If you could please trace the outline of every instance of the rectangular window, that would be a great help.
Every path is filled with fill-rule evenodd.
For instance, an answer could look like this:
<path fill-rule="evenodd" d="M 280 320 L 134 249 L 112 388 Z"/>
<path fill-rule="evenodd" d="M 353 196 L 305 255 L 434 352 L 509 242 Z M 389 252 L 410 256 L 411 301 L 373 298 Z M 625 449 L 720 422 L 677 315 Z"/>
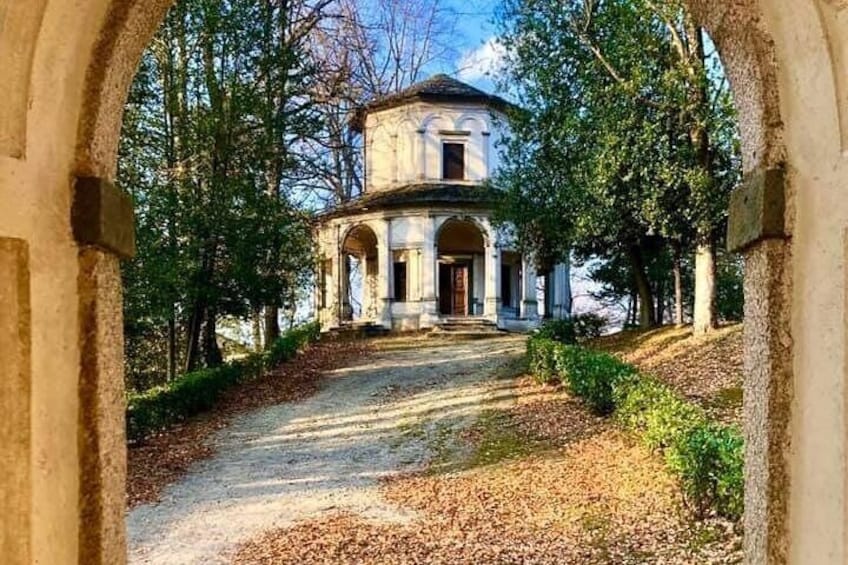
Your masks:
<path fill-rule="evenodd" d="M 450 180 L 463 180 L 465 177 L 465 145 L 462 143 L 446 143 L 443 144 L 443 179 Z"/>
<path fill-rule="evenodd" d="M 394 287 L 394 300 L 400 302 L 407 302 L 407 266 L 406 262 L 395 262 L 393 265 Z"/>

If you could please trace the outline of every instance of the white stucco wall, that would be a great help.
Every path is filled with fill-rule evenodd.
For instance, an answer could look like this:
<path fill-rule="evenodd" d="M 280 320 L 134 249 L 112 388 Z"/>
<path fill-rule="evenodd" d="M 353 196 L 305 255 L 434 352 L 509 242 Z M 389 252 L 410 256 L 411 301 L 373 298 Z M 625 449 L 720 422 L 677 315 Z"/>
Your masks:
<path fill-rule="evenodd" d="M 436 105 L 420 102 L 368 114 L 365 124 L 366 191 L 377 191 L 417 182 L 442 180 L 442 143 L 447 142 L 465 143 L 465 181 L 479 182 L 489 178 L 499 165 L 498 146 L 506 130 L 505 118 L 495 110 L 480 104 L 456 104 Z"/>

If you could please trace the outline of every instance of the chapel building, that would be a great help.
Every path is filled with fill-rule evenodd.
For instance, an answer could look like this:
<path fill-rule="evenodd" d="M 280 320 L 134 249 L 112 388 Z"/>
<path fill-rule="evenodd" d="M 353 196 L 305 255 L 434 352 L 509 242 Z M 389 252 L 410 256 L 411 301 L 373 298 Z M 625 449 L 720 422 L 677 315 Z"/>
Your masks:
<path fill-rule="evenodd" d="M 491 221 L 498 190 L 487 182 L 499 164 L 499 144 L 507 130 L 506 111 L 510 103 L 445 75 L 437 75 L 397 94 L 374 101 L 358 112 L 353 123 L 364 139 L 364 194 L 320 215 L 316 230 L 319 258 L 317 309 L 322 329 L 328 330 L 356 323 L 401 331 L 431 328 L 460 319 L 474 319 L 508 330 L 525 331 L 537 326 L 542 318 L 566 318 L 571 312 L 569 265 L 561 264 L 540 276 L 531 260 L 517 251 L 508 229 L 497 229 Z"/>

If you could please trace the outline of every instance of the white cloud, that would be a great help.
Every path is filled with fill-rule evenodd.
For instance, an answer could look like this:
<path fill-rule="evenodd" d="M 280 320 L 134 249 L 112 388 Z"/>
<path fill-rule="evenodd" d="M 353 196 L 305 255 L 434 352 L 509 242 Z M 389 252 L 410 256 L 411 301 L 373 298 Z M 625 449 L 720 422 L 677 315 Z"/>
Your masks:
<path fill-rule="evenodd" d="M 485 79 L 496 73 L 502 67 L 506 53 L 503 45 L 497 41 L 496 37 L 490 37 L 487 41 L 477 48 L 466 52 L 461 56 L 458 65 L 458 78 L 465 81 L 475 81 Z"/>

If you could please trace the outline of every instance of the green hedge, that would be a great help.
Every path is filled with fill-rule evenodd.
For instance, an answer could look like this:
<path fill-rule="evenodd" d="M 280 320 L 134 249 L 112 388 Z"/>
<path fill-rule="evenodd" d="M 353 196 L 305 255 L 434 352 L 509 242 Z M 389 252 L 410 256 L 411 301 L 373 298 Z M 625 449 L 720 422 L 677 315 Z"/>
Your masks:
<path fill-rule="evenodd" d="M 602 415 L 613 414 L 625 427 L 637 433 L 650 448 L 662 451 L 670 468 L 679 476 L 685 499 L 696 515 L 702 517 L 712 508 L 720 515 L 735 520 L 741 516 L 743 509 L 743 489 L 744 445 L 738 428 L 711 423 L 702 409 L 682 398 L 666 385 L 652 378 L 642 375 L 632 366 L 609 354 L 569 345 L 538 335 L 528 341 L 528 353 L 530 368 L 538 381 L 544 383 L 562 382 L 574 394 L 584 399 L 592 411 Z"/>
<path fill-rule="evenodd" d="M 143 441 L 147 436 L 200 413 L 212 409 L 223 393 L 237 384 L 258 378 L 268 369 L 294 357 L 303 346 L 318 339 L 320 332 L 317 322 L 292 329 L 274 343 L 268 351 L 257 353 L 218 367 L 200 370 L 183 375 L 168 384 L 150 389 L 141 393 L 128 394 L 126 418 L 128 440 L 132 442 Z"/>
<path fill-rule="evenodd" d="M 536 336 L 543 339 L 549 339 L 566 344 L 576 344 L 583 341 L 600 337 L 608 323 L 607 319 L 597 314 L 591 313 L 575 314 L 567 319 L 555 319 L 545 320 L 536 332 Z"/>

